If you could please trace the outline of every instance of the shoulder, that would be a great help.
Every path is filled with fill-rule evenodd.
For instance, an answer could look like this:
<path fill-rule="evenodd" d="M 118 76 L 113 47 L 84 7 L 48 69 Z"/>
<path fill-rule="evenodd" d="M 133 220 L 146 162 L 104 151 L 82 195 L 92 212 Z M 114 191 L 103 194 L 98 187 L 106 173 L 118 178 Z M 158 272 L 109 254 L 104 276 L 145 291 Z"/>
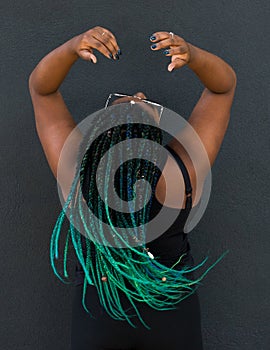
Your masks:
<path fill-rule="evenodd" d="M 169 153 L 161 175 L 157 184 L 155 194 L 158 201 L 163 205 L 169 207 L 176 208 L 180 208 L 184 209 L 185 207 L 186 196 L 185 191 L 185 184 L 183 174 L 180 169 L 178 164 L 171 153 Z M 188 173 L 192 189 L 192 208 L 198 204 L 201 194 L 202 190 L 202 186 L 197 185 L 195 170 L 191 160 L 184 148 L 180 144 L 168 143 L 168 144 L 176 153 L 180 157 L 186 168 Z"/>

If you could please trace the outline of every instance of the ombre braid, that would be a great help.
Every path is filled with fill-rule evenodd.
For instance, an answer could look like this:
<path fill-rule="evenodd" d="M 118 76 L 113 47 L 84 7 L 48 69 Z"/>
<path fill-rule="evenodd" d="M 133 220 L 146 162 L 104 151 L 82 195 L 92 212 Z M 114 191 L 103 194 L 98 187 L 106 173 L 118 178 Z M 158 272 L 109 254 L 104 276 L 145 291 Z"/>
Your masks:
<path fill-rule="evenodd" d="M 159 158 L 158 148 L 162 143 L 162 131 L 157 127 L 153 126 L 153 122 L 146 124 L 150 117 L 143 109 L 139 110 L 144 123 L 130 123 L 128 109 L 122 108 L 122 114 L 127 113 L 127 122 L 109 129 L 94 139 L 97 132 L 108 122 L 108 118 L 115 119 L 120 118 L 110 108 L 95 117 L 93 125 L 82 140 L 78 154 L 84 154 L 81 163 L 78 158 L 76 171 L 69 195 L 52 232 L 50 251 L 51 265 L 56 276 L 64 283 L 70 283 L 68 279 L 67 262 L 70 240 L 84 272 L 84 278 L 82 304 L 85 310 L 93 317 L 84 302 L 88 284 L 96 287 L 101 304 L 109 315 L 116 320 L 126 320 L 131 326 L 136 328 L 131 319 L 137 316 L 141 322 L 146 328 L 151 329 L 143 320 L 134 301 L 144 302 L 156 310 L 165 310 L 174 309 L 175 305 L 195 292 L 204 276 L 223 258 L 224 254 L 198 278 L 194 280 L 189 279 L 187 274 L 201 267 L 206 261 L 208 257 L 195 267 L 185 266 L 180 270 L 173 269 L 181 260 L 185 254 L 181 255 L 178 261 L 171 267 L 163 265 L 149 255 L 144 241 L 146 232 L 142 231 L 149 220 L 153 196 L 157 182 L 161 173 L 154 163 L 143 158 L 146 153 L 154 160 Z M 138 179 L 142 178 L 150 183 L 152 194 L 146 206 L 144 202 L 147 194 L 139 195 L 140 210 L 135 211 L 131 207 L 129 213 L 121 211 L 121 207 L 117 210 L 110 208 L 100 196 L 96 183 L 96 169 L 101 166 L 100 161 L 104 154 L 110 149 L 111 155 L 101 169 L 102 178 L 98 180 L 102 185 L 104 200 L 108 194 L 109 178 L 109 173 L 116 156 L 121 159 L 121 147 L 117 155 L 113 153 L 113 147 L 123 140 L 132 141 L 132 138 L 140 138 L 153 141 L 150 148 L 142 142 L 140 148 L 136 153 L 139 157 L 132 157 L 133 149 L 128 146 L 126 151 L 130 155 L 129 160 L 123 163 L 117 170 L 115 174 L 114 184 L 115 190 L 121 199 L 120 204 L 124 201 L 130 202 L 134 196 L 133 186 Z M 55 265 L 55 259 L 59 259 L 58 252 L 58 244 L 67 209 L 69 211 L 70 224 L 66 237 L 63 261 L 64 278 L 59 274 Z M 135 314 L 123 309 L 120 299 L 120 292 L 125 292 Z M 104 235 L 103 226 L 100 222 L 106 223 L 114 240 L 114 246 L 108 245 L 108 238 Z M 83 200 L 99 220 L 93 220 L 83 213 L 82 206 Z M 83 235 L 75 227 L 82 227 L 87 234 L 84 240 L 86 249 L 83 249 Z M 76 202 L 80 215 L 74 215 L 72 209 Z M 125 235 L 117 233 L 117 227 L 126 228 Z M 76 189 L 79 182 L 82 189 L 75 198 Z M 143 244 L 135 245 L 127 243 L 132 239 Z M 123 248 L 123 240 L 128 248 Z"/>

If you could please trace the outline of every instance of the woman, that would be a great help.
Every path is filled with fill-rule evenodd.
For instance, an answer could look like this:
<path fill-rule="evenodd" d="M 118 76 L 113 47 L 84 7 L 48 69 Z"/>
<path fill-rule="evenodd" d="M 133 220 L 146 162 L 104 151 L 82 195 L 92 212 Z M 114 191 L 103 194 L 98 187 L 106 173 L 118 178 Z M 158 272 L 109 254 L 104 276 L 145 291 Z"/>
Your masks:
<path fill-rule="evenodd" d="M 171 155 L 162 162 L 162 174 L 153 169 L 148 179 L 155 190 L 150 213 L 155 214 L 163 205 L 172 210 L 181 210 L 174 223 L 164 234 L 150 242 L 141 249 L 129 246 L 127 250 L 100 245 L 88 239 L 81 239 L 72 225 L 69 233 L 79 261 L 77 272 L 77 285 L 75 289 L 72 322 L 72 349 L 178 349 L 182 346 L 185 350 L 202 349 L 202 341 L 199 302 L 195 287 L 201 279 L 194 281 L 192 272 L 193 262 L 188 241 L 183 228 L 191 207 L 199 203 L 202 187 L 197 181 L 194 167 L 188 155 L 178 141 L 174 139 L 166 146 Z M 110 31 L 102 27 L 96 27 L 76 36 L 51 52 L 42 59 L 29 77 L 29 87 L 34 109 L 37 131 L 51 170 L 57 180 L 57 168 L 62 148 L 69 134 L 75 130 L 76 125 L 63 100 L 59 87 L 75 61 L 80 58 L 98 63 L 93 49 L 99 50 L 107 59 L 119 60 L 121 52 L 115 37 Z M 187 42 L 179 36 L 171 32 L 155 32 L 150 38 L 152 51 L 164 49 L 164 54 L 172 59 L 167 71 L 178 69 L 186 65 L 193 70 L 205 87 L 188 121 L 200 138 L 212 167 L 218 153 L 228 125 L 236 84 L 236 75 L 233 69 L 220 58 Z M 70 192 L 78 194 L 75 180 L 76 174 L 80 176 L 82 187 L 82 197 L 75 196 L 98 212 L 97 208 L 100 202 L 94 190 L 89 174 L 96 169 L 94 151 L 100 157 L 98 142 L 90 151 L 86 147 L 87 137 L 83 138 L 78 131 L 77 138 L 84 155 L 82 164 L 77 160 L 77 167 L 70 171 L 71 164 L 66 163 L 66 178 L 62 177 L 60 186 L 64 199 L 68 202 Z M 124 128 L 112 128 L 101 143 L 104 147 L 115 139 L 117 144 L 121 139 L 122 130 L 126 136 L 128 127 Z M 135 132 L 141 137 L 146 134 L 146 138 L 161 143 L 161 136 L 157 128 L 141 129 L 139 125 Z M 117 99 L 115 104 L 130 101 L 138 102 L 146 97 L 141 91 L 133 96 Z M 120 180 L 127 179 L 126 173 L 130 169 L 149 170 L 152 166 L 132 163 L 132 166 L 127 166 Z M 145 116 L 145 109 L 156 122 L 156 111 L 149 112 L 149 104 L 142 104 L 141 115 Z M 205 166 L 201 164 L 202 177 L 206 178 Z M 73 160 L 77 157 L 77 151 L 74 150 Z M 168 306 L 175 304 L 177 308 L 173 309 Z M 93 317 L 87 313 L 88 307 Z M 55 240 L 51 249 L 55 249 Z M 133 137 L 135 131 L 131 129 Z M 179 198 L 183 198 L 180 204 Z"/>

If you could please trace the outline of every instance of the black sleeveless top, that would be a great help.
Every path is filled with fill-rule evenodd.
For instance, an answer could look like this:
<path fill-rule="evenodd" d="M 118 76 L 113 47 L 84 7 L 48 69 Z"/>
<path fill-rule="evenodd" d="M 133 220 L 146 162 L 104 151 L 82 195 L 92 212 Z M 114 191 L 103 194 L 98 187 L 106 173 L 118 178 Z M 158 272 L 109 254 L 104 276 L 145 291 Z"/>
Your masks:
<path fill-rule="evenodd" d="M 194 262 L 193 257 L 190 252 L 190 244 L 186 233 L 184 233 L 184 227 L 192 206 L 192 189 L 189 175 L 185 165 L 176 152 L 169 146 L 165 144 L 165 147 L 175 159 L 183 175 L 185 184 L 185 191 L 186 195 L 191 194 L 186 197 L 185 209 L 169 208 L 169 210 L 179 212 L 179 213 L 172 225 L 161 235 L 157 238 L 147 243 L 146 246 L 149 250 L 159 262 L 169 267 L 176 263 L 180 256 L 185 253 L 180 262 L 173 268 L 179 270 L 184 266 L 194 267 Z M 76 265 L 75 278 L 75 286 L 82 284 L 84 279 L 84 273 L 82 268 L 79 263 Z M 156 198 L 154 194 L 151 209 L 152 213 L 160 210 L 163 206 Z M 85 250 L 85 236 L 82 240 L 83 247 Z M 167 159 L 164 159 L 162 170 L 165 165 Z"/>

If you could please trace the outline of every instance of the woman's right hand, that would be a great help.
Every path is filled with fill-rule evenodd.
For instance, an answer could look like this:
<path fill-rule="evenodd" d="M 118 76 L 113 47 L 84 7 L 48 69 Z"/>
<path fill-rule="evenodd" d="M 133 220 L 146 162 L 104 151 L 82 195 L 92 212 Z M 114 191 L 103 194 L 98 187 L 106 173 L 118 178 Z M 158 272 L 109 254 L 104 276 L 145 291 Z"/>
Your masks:
<path fill-rule="evenodd" d="M 95 49 L 102 53 L 105 56 L 110 59 L 118 60 L 120 54 L 121 56 L 121 51 L 119 47 L 115 37 L 108 29 L 98 26 L 96 26 L 81 34 L 80 34 L 73 38 L 73 49 L 79 57 L 83 59 L 89 61 L 90 59 L 93 63 L 97 63 L 97 59 L 92 50 Z"/>

